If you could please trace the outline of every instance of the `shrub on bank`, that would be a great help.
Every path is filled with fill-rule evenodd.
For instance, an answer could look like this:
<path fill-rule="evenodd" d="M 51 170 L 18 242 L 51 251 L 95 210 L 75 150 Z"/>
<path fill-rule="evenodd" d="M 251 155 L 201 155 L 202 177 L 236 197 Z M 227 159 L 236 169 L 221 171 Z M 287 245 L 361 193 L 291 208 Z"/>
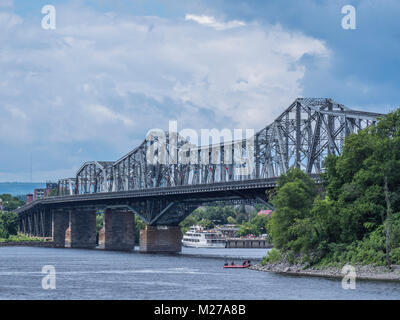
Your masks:
<path fill-rule="evenodd" d="M 46 239 L 35 237 L 33 237 L 21 234 L 17 234 L 19 235 L 9 235 L 8 238 L 1 237 L 1 234 L 0 237 L 0 242 L 20 242 L 25 241 L 40 242 L 44 242 L 45 240 Z"/>
<path fill-rule="evenodd" d="M 263 262 L 265 258 L 265 260 L 264 265 L 266 262 L 271 263 L 276 263 L 280 261 L 281 257 L 279 250 L 272 248 L 268 253 L 268 255 L 267 256 L 263 258 Z"/>

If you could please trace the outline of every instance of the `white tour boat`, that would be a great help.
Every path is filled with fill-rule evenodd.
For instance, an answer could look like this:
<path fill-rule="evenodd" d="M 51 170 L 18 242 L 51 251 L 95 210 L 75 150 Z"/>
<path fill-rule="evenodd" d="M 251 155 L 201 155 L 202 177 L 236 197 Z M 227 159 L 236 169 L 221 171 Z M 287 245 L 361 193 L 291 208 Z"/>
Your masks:
<path fill-rule="evenodd" d="M 203 227 L 197 225 L 192 227 L 184 234 L 182 241 L 183 246 L 187 247 L 204 248 L 225 248 L 226 244 L 226 240 L 221 232 L 212 230 L 204 230 Z"/>

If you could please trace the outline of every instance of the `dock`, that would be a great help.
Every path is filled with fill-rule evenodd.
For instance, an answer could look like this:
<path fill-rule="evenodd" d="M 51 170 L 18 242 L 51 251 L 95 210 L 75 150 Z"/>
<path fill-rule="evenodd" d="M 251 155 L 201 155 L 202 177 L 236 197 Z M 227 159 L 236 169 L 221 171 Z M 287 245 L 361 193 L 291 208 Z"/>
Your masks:
<path fill-rule="evenodd" d="M 230 238 L 226 239 L 226 248 L 272 248 L 272 244 L 269 243 L 266 239 L 262 238 Z"/>

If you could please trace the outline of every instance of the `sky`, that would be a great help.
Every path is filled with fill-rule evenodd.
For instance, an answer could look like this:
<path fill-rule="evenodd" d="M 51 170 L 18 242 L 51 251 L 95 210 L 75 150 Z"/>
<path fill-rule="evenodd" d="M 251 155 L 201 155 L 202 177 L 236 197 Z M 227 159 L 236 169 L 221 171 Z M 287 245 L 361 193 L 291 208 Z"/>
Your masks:
<path fill-rule="evenodd" d="M 85 0 L 60 1 L 56 0 L 0 0 L 0 181 L 56 181 L 61 178 L 72 177 L 85 160 L 117 160 L 137 146 L 152 128 L 168 129 L 169 120 L 177 120 L 178 128 L 207 129 L 239 128 L 259 130 L 272 122 L 298 97 L 327 97 L 354 109 L 385 113 L 400 107 L 400 21 L 400 0 L 362 0 L 356 1 L 298 0 L 181 0 Z M 42 8 L 51 4 L 56 10 L 56 29 L 42 29 Z M 342 29 L 343 5 L 353 5 L 356 11 L 356 29 Z"/>

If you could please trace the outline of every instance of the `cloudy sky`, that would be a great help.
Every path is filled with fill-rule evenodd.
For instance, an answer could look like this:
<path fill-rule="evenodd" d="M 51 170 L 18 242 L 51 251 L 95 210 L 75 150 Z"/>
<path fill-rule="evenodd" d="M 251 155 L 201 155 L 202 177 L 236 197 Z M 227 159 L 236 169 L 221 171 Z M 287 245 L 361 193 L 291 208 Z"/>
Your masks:
<path fill-rule="evenodd" d="M 327 1 L 319 0 L 259 0 L 157 0 L 77 0 L 73 1 L 39 0 L 0 0 L 0 181 L 30 181 L 30 161 L 32 157 L 33 182 L 72 176 L 83 162 L 91 160 L 116 160 L 140 143 L 150 128 L 168 128 L 168 120 L 178 120 L 178 128 L 250 128 L 259 129 L 270 123 L 297 97 L 329 97 L 352 108 L 386 113 L 400 106 L 400 21 L 400 0 Z M 346 30 L 341 27 L 342 7 L 348 3 L 356 7 L 356 30 Z M 56 30 L 44 30 L 40 24 L 44 15 L 40 12 L 45 4 L 56 7 Z"/>

